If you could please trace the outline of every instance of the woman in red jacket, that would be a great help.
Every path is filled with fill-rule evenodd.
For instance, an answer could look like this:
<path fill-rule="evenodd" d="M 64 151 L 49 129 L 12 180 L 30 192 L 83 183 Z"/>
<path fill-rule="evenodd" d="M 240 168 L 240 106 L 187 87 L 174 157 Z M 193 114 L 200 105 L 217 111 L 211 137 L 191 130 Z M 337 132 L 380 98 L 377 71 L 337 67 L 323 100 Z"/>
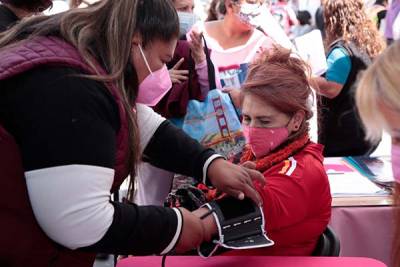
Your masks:
<path fill-rule="evenodd" d="M 311 255 L 317 243 L 318 238 L 326 228 L 330 218 L 331 210 L 331 198 L 328 180 L 323 166 L 322 145 L 311 142 L 309 136 L 309 120 L 312 116 L 310 104 L 311 89 L 306 75 L 307 68 L 304 62 L 295 57 L 291 57 L 291 51 L 276 47 L 270 52 L 265 52 L 258 61 L 251 66 L 248 77 L 241 90 L 241 96 L 243 116 L 243 129 L 247 143 L 247 147 L 237 159 L 241 164 L 250 161 L 255 162 L 257 170 L 263 173 L 266 179 L 266 186 L 256 185 L 264 204 L 263 208 L 267 234 L 275 243 L 273 247 L 249 250 L 239 250 L 227 252 L 233 255 Z M 208 216 L 203 222 L 209 234 L 216 233 L 216 228 L 213 216 Z M 198 215 L 205 214 L 205 209 L 197 211 Z"/>

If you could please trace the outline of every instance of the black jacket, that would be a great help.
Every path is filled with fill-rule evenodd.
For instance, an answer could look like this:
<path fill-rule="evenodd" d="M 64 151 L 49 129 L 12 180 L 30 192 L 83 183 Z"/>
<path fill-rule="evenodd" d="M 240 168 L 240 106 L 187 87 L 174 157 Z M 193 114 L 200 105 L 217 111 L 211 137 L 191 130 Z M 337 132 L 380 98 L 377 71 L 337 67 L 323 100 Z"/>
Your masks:
<path fill-rule="evenodd" d="M 338 40 L 331 45 L 329 54 L 332 50 L 338 47 L 344 48 L 350 57 L 351 61 L 351 70 L 347 79 L 339 95 L 332 99 L 327 98 L 322 96 L 318 104 L 319 125 L 318 130 L 318 141 L 325 146 L 324 155 L 330 157 L 351 156 L 368 155 L 376 148 L 377 144 L 372 144 L 365 140 L 365 132 L 355 104 L 354 96 L 355 92 L 355 84 L 361 71 L 366 69 L 371 63 L 371 60 L 366 53 L 361 52 L 353 43 L 346 44 L 342 41 Z"/>

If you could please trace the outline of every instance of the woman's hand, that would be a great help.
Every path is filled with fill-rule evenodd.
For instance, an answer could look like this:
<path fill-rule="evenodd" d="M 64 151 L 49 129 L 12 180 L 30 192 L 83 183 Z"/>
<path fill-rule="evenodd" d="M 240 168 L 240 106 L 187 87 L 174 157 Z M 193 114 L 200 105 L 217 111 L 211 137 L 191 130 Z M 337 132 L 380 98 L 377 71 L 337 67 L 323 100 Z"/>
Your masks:
<path fill-rule="evenodd" d="M 191 41 L 189 41 L 189 45 L 191 50 L 191 54 L 193 58 L 196 65 L 197 65 L 203 62 L 206 58 L 203 45 L 201 33 L 198 33 L 194 31 L 193 31 L 190 33 L 190 37 Z"/>
<path fill-rule="evenodd" d="M 253 169 L 249 168 L 252 165 L 248 164 L 244 166 L 239 166 L 231 163 L 223 159 L 220 158 L 213 161 L 208 168 L 207 176 L 214 187 L 232 196 L 242 200 L 246 196 L 252 199 L 256 203 L 261 206 L 262 200 L 259 194 L 256 190 L 254 186 L 253 181 L 257 181 L 264 185 L 265 185 L 265 179 L 263 175 L 259 172 Z"/>
<path fill-rule="evenodd" d="M 179 68 L 183 62 L 185 58 L 181 58 L 174 66 L 174 67 L 169 70 L 169 73 L 172 83 L 180 83 L 187 80 L 188 79 L 187 74 L 188 76 L 189 72 L 188 70 L 179 70 Z"/>
<path fill-rule="evenodd" d="M 182 214 L 183 222 L 183 227 L 180 238 L 176 246 L 176 253 L 183 253 L 190 250 L 197 248 L 205 239 L 205 234 L 204 225 L 200 218 L 194 214 L 183 208 L 179 208 Z"/>

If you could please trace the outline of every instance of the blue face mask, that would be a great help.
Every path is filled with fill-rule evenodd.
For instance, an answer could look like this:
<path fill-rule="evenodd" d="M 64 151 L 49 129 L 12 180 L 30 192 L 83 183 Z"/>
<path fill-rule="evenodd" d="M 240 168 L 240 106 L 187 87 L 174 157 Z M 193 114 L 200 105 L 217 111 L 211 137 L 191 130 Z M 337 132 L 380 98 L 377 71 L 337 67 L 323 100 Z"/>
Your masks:
<path fill-rule="evenodd" d="M 178 12 L 178 14 L 180 25 L 180 35 L 185 35 L 192 29 L 193 25 L 197 22 L 197 18 L 193 13 L 185 12 Z"/>

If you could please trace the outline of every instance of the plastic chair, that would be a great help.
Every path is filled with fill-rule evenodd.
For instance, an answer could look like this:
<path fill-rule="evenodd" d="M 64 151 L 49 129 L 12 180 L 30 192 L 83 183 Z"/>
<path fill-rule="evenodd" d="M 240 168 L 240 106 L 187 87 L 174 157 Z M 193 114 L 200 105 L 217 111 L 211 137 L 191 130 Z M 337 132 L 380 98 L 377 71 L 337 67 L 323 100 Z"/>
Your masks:
<path fill-rule="evenodd" d="M 324 232 L 323 232 L 318 241 L 315 249 L 312 255 L 315 256 L 330 256 L 335 257 L 339 256 L 340 250 L 340 241 L 339 239 L 334 232 L 331 227 L 328 226 Z"/>

